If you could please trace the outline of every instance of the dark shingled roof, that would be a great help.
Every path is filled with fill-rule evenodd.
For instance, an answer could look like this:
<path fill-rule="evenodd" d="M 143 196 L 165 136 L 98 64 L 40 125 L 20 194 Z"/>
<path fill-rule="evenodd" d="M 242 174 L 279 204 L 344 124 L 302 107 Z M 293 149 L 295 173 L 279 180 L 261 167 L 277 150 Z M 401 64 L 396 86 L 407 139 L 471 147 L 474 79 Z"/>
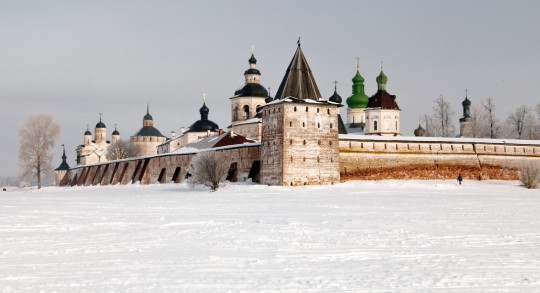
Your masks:
<path fill-rule="evenodd" d="M 268 91 L 261 85 L 257 83 L 248 83 L 240 89 L 235 92 L 235 96 L 238 97 L 268 97 Z"/>
<path fill-rule="evenodd" d="M 291 62 L 288 67 L 275 97 L 275 100 L 279 100 L 284 99 L 290 96 L 300 99 L 311 99 L 317 101 L 321 100 L 322 98 L 310 68 L 306 60 L 299 44 Z"/>
<path fill-rule="evenodd" d="M 400 110 L 395 100 L 396 100 L 396 96 L 395 95 L 391 95 L 385 90 L 380 90 L 370 98 L 369 99 L 367 106 L 367 108 L 372 108 L 393 109 Z"/>
<path fill-rule="evenodd" d="M 61 165 L 57 168 L 56 167 L 55 171 L 62 171 L 69 170 L 70 168 L 70 167 L 66 161 L 66 157 L 67 158 L 65 154 L 65 147 L 64 147 L 63 152 L 62 161 Z M 63 146 L 65 145 L 61 145 Z"/>
<path fill-rule="evenodd" d="M 135 136 L 151 136 L 164 137 L 160 132 L 159 130 L 152 126 L 143 126 Z"/>

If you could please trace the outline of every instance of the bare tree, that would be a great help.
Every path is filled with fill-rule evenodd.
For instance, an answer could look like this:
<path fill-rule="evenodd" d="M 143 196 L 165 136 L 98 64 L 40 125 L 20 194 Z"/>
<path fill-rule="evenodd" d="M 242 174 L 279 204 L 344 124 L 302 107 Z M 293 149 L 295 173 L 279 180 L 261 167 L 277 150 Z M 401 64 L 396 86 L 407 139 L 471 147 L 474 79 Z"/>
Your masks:
<path fill-rule="evenodd" d="M 201 184 L 211 189 L 211 191 L 215 191 L 220 187 L 220 183 L 224 181 L 227 175 L 230 165 L 230 160 L 221 154 L 215 151 L 205 151 L 196 155 L 193 159 L 189 172 L 192 176 L 189 179 L 189 184 L 193 186 L 196 185 Z"/>
<path fill-rule="evenodd" d="M 523 129 L 523 138 L 526 139 L 531 140 L 535 140 L 540 138 L 540 124 L 539 124 L 536 116 L 534 111 L 530 111 L 525 115 Z"/>
<path fill-rule="evenodd" d="M 439 136 L 446 137 L 454 136 L 454 127 L 452 123 L 452 115 L 454 114 L 451 109 L 449 102 L 445 100 L 442 94 L 435 102 L 434 111 L 434 115 L 433 117 L 435 121 L 440 127 L 440 132 Z"/>
<path fill-rule="evenodd" d="M 118 140 L 108 146 L 106 156 L 107 160 L 111 161 L 112 160 L 116 160 L 139 156 L 141 153 L 141 149 L 139 145 L 137 145 L 130 141 L 122 140 Z"/>
<path fill-rule="evenodd" d="M 483 111 L 476 105 L 472 105 L 469 118 L 464 130 L 464 137 L 480 138 L 489 137 L 490 133 L 489 127 L 486 115 L 487 113 Z"/>
<path fill-rule="evenodd" d="M 485 103 L 483 101 L 482 106 L 483 107 L 485 114 L 486 122 L 488 123 L 489 129 L 489 137 L 493 139 L 498 137 L 498 136 L 500 132 L 500 124 L 498 119 L 497 118 L 495 113 L 496 107 L 491 98 L 488 98 Z"/>
<path fill-rule="evenodd" d="M 518 167 L 519 173 L 519 177 L 520 181 L 524 184 L 524 186 L 530 189 L 536 189 L 540 183 L 540 160 L 530 160 L 524 160 L 520 162 Z"/>
<path fill-rule="evenodd" d="M 531 110 L 529 106 L 523 105 L 519 107 L 512 113 L 511 112 L 508 118 L 507 117 L 507 122 L 513 129 L 517 135 L 517 139 L 522 139 L 523 131 L 524 131 L 525 121 L 527 115 Z"/>
<path fill-rule="evenodd" d="M 60 126 L 54 122 L 53 117 L 47 114 L 30 114 L 24 124 L 20 126 L 19 133 L 20 142 L 19 151 L 20 177 L 26 179 L 30 179 L 36 176 L 37 180 L 38 189 L 41 188 L 41 177 L 42 173 L 46 174 L 52 172 L 52 155 L 48 151 L 55 146 L 55 139 L 59 136 Z"/>
<path fill-rule="evenodd" d="M 428 137 L 432 137 L 437 136 L 438 132 L 438 125 L 435 125 L 432 115 L 424 114 L 421 118 L 421 123 L 424 122 L 426 131 L 424 136 Z"/>

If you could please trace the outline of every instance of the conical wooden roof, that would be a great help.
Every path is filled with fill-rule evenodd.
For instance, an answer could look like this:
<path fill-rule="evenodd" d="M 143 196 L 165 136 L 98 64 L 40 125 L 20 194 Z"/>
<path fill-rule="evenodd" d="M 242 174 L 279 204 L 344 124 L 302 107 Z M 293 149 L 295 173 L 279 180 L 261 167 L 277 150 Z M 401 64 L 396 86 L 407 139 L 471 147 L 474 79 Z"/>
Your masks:
<path fill-rule="evenodd" d="M 275 100 L 284 99 L 288 97 L 294 97 L 301 100 L 309 99 L 317 101 L 322 100 L 322 97 L 316 83 L 310 68 L 306 60 L 299 43 L 296 52 L 286 71 L 285 75 L 275 97 Z"/>

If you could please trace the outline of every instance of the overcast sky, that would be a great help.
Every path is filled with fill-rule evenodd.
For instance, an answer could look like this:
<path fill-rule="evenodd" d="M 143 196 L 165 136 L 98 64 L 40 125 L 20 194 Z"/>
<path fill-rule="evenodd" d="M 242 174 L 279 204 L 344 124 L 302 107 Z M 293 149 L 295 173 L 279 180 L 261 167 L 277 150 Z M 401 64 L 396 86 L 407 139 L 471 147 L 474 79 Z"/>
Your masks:
<path fill-rule="evenodd" d="M 411 135 L 422 114 L 431 113 L 434 101 L 441 94 L 452 103 L 456 128 L 462 111 L 461 104 L 467 88 L 471 102 L 478 103 L 492 97 L 502 121 L 511 110 L 522 104 L 535 105 L 540 99 L 540 1 L 251 1 L 0 1 L 0 86 L 2 141 L 0 145 L 0 176 L 18 174 L 18 129 L 30 113 L 49 113 L 62 128 L 54 153 L 54 167 L 61 163 L 61 143 L 66 145 L 69 165 L 75 166 L 75 147 L 83 142 L 83 134 L 88 123 L 92 131 L 102 112 L 109 139 L 115 124 L 124 139 L 141 129 L 147 101 L 156 127 L 166 136 L 198 120 L 203 91 L 207 93 L 207 104 L 210 109 L 209 118 L 225 129 L 230 123 L 230 97 L 244 82 L 243 72 L 247 69 L 253 43 L 262 82 L 274 94 L 296 49 L 296 40 L 301 36 L 302 47 L 323 97 L 330 97 L 333 92 L 333 80 L 339 81 L 338 92 L 344 99 L 351 95 L 352 78 L 356 72 L 356 56 L 360 57 L 360 71 L 366 80 L 366 94 L 374 94 L 381 60 L 388 79 L 387 90 L 396 96 L 401 110 L 402 135 Z M 340 112 L 345 116 L 346 106 Z"/>

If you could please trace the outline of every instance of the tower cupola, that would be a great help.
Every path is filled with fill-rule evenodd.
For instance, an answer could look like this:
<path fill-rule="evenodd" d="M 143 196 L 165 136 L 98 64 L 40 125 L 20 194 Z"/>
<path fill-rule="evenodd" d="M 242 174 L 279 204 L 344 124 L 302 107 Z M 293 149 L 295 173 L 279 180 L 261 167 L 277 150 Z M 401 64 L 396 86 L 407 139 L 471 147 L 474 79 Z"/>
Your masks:
<path fill-rule="evenodd" d="M 335 89 L 334 93 L 329 99 L 330 102 L 339 103 L 343 102 L 341 97 L 337 92 L 337 81 L 335 81 Z"/>
<path fill-rule="evenodd" d="M 349 108 L 366 108 L 368 101 L 369 97 L 365 94 L 364 83 L 365 79 L 360 75 L 359 70 L 359 57 L 357 57 L 357 71 L 356 75 L 352 79 L 353 84 L 352 87 L 352 94 L 346 101 Z"/>
<path fill-rule="evenodd" d="M 388 80 L 387 76 L 384 74 L 383 69 L 382 62 L 381 65 L 381 71 L 379 75 L 376 79 L 378 86 L 378 90 L 386 90 L 386 84 Z"/>
<path fill-rule="evenodd" d="M 100 121 L 96 124 L 95 131 L 95 139 L 94 137 L 95 143 L 100 143 L 106 141 L 106 127 L 101 118 L 102 114 L 100 112 Z"/>
<path fill-rule="evenodd" d="M 149 110 L 149 104 L 147 104 L 147 112 L 145 116 L 143 118 L 143 126 L 146 126 L 153 127 L 153 117 L 150 115 Z"/>

